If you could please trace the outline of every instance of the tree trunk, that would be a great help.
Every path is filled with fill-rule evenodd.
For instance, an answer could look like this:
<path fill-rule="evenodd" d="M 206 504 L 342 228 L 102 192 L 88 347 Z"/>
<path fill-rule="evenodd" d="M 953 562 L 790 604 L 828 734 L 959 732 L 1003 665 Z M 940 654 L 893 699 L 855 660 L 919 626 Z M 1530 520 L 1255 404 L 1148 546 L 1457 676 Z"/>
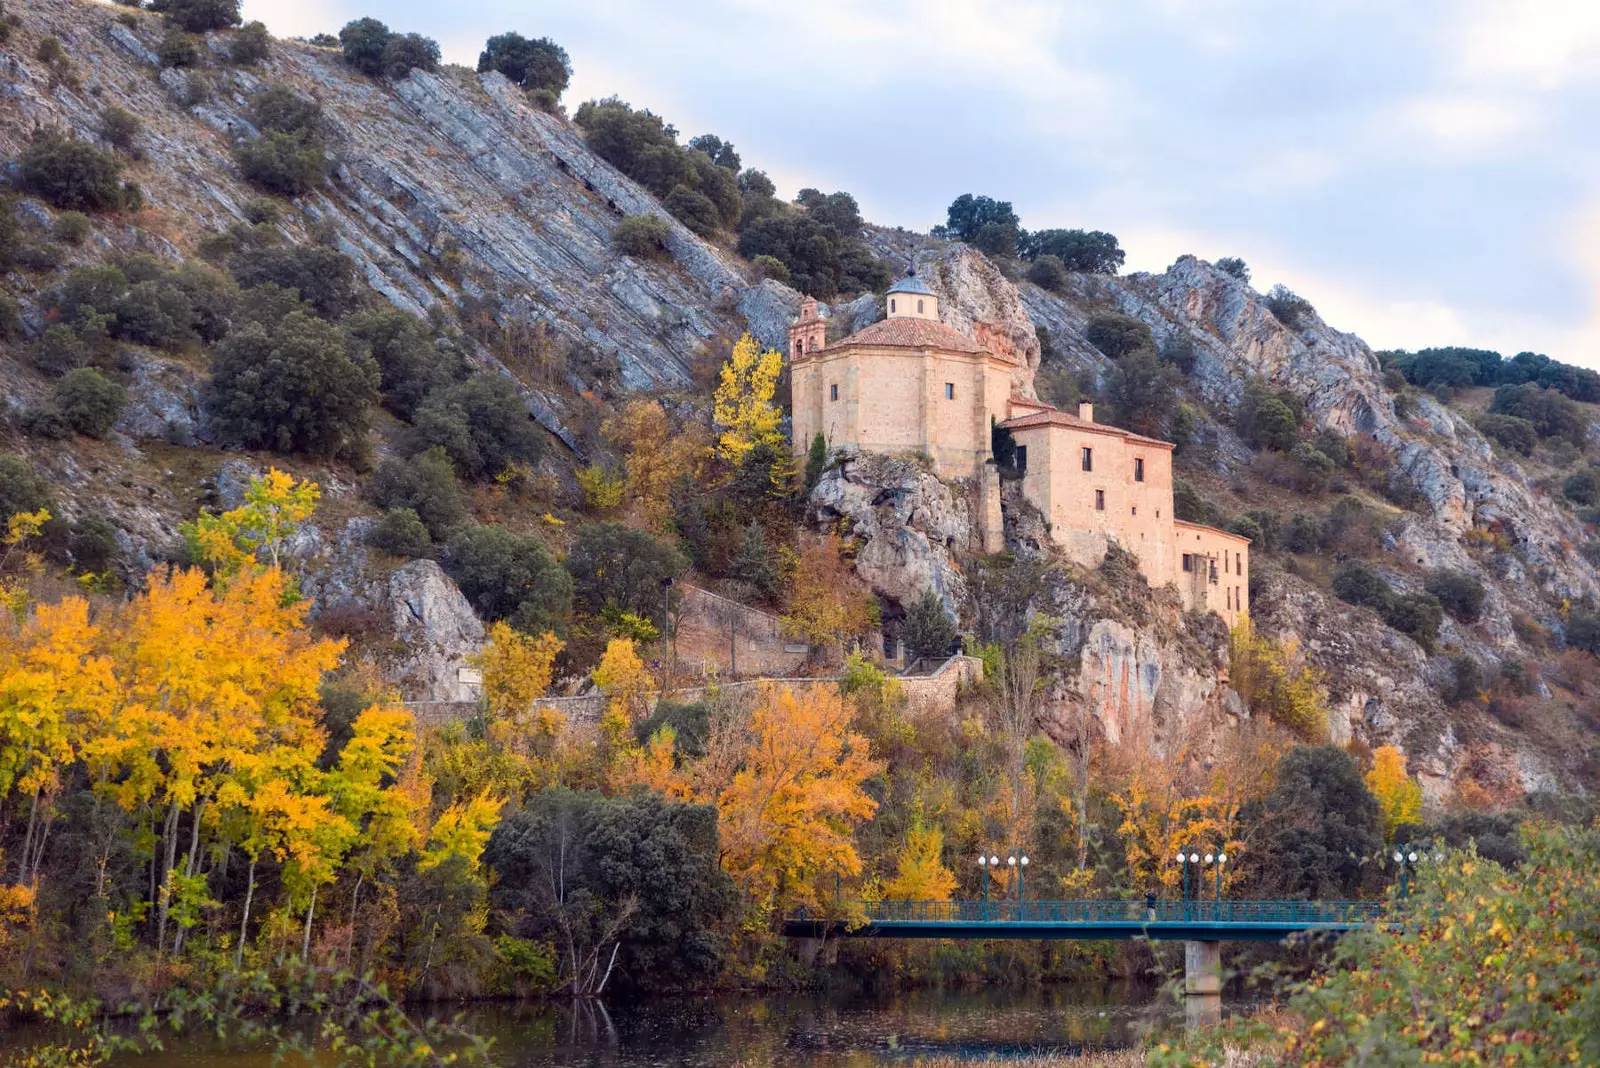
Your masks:
<path fill-rule="evenodd" d="M 353 966 L 354 960 L 354 942 L 360 891 L 361 891 L 364 879 L 364 873 L 360 873 L 353 892 L 350 919 L 350 933 L 347 942 L 347 966 Z"/>
<path fill-rule="evenodd" d="M 252 855 L 248 868 L 247 889 L 240 929 L 240 935 L 235 957 L 235 970 L 242 969 L 242 958 L 247 937 L 247 932 L 255 884 L 254 873 L 256 869 L 257 859 Z"/>
<path fill-rule="evenodd" d="M 308 962 L 309 956 L 309 947 L 314 913 L 318 888 L 314 884 L 309 905 L 303 934 L 302 957 L 302 964 Z"/>
<path fill-rule="evenodd" d="M 198 867 L 200 829 L 205 803 L 202 799 L 196 806 L 192 817 L 191 838 L 186 858 L 184 875 L 186 879 L 194 876 Z M 175 956 L 181 952 L 182 945 L 186 937 L 186 928 L 180 926 L 174 935 L 173 952 Z"/>
<path fill-rule="evenodd" d="M 171 893 L 171 875 L 176 859 L 176 849 L 177 827 L 180 813 L 176 800 L 170 804 L 163 836 L 165 847 L 159 890 L 157 933 L 157 950 L 159 955 L 166 945 L 165 934 L 169 912 Z"/>
<path fill-rule="evenodd" d="M 36 790 L 33 796 L 30 811 L 25 838 L 21 852 L 21 858 L 19 866 L 18 882 L 23 885 L 28 884 L 28 867 L 37 815 L 40 790 Z"/>

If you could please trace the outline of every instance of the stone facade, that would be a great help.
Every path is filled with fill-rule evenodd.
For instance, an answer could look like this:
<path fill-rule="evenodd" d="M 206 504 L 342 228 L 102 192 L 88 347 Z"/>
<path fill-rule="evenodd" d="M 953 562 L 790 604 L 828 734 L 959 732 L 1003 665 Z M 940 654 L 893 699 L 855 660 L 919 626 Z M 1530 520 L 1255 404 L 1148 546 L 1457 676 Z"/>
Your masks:
<path fill-rule="evenodd" d="M 807 299 L 790 329 L 793 441 L 798 456 L 821 434 L 831 450 L 925 458 L 939 479 L 968 479 L 976 489 L 984 552 L 1001 549 L 999 476 L 991 455 L 992 430 L 997 424 L 1012 434 L 1025 497 L 1043 513 L 1052 539 L 1072 560 L 1093 566 L 1113 542 L 1133 554 L 1152 585 L 1176 585 L 1187 609 L 1216 612 L 1232 627 L 1248 608 L 1248 540 L 1216 529 L 1178 522 L 1173 514 L 1172 444 L 1094 421 L 1092 404 L 1082 404 L 1075 416 L 1015 393 L 1012 382 L 1018 359 L 982 322 L 974 324 L 976 340 L 939 321 L 939 298 L 913 274 L 888 290 L 888 317 L 829 345 L 816 301 Z"/>

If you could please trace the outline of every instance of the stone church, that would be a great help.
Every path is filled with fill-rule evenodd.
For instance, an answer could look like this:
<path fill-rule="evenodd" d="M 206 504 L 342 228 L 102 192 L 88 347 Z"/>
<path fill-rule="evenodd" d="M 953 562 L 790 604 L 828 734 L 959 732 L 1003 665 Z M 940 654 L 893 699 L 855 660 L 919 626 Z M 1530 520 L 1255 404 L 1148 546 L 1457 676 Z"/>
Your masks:
<path fill-rule="evenodd" d="M 1249 540 L 1218 529 L 1177 520 L 1173 513 L 1172 444 L 1095 421 L 1092 404 L 1080 404 L 1076 415 L 1021 396 L 1012 389 L 1017 358 L 980 322 L 975 340 L 939 320 L 939 296 L 913 272 L 893 285 L 886 295 L 887 318 L 829 345 L 816 300 L 808 298 L 790 328 L 790 345 L 794 450 L 802 456 L 819 433 L 831 449 L 926 457 L 940 479 L 973 481 L 980 488 L 982 541 L 986 552 L 1002 549 L 999 478 L 991 452 L 992 426 L 1011 433 L 1024 496 L 1043 513 L 1052 538 L 1070 559 L 1088 566 L 1097 565 L 1113 541 L 1133 554 L 1152 585 L 1174 584 L 1188 609 L 1217 612 L 1231 627 L 1248 611 Z"/>

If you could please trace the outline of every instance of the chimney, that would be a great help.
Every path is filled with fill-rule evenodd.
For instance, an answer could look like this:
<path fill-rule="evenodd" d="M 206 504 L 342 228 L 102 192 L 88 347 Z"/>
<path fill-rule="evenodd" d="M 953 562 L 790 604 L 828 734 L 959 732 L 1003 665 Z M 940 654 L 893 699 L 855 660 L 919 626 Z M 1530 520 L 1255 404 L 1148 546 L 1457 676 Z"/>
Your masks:
<path fill-rule="evenodd" d="M 1090 402 L 1080 402 L 1078 406 L 1078 418 L 1084 422 L 1094 423 L 1094 405 Z"/>

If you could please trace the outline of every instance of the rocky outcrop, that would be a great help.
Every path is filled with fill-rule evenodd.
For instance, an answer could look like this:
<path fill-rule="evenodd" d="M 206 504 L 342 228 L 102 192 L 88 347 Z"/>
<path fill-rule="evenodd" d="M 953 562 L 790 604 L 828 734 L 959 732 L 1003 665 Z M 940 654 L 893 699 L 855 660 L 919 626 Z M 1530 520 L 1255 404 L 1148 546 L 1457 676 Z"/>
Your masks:
<path fill-rule="evenodd" d="M 486 630 L 459 589 L 433 560 L 416 560 L 394 571 L 387 583 L 387 610 L 396 636 L 405 645 L 405 653 L 390 671 L 390 677 L 404 688 L 410 698 L 426 701 L 457 702 L 474 700 L 479 687 L 463 679 L 461 669 L 467 667 L 467 658 L 482 646 Z"/>

